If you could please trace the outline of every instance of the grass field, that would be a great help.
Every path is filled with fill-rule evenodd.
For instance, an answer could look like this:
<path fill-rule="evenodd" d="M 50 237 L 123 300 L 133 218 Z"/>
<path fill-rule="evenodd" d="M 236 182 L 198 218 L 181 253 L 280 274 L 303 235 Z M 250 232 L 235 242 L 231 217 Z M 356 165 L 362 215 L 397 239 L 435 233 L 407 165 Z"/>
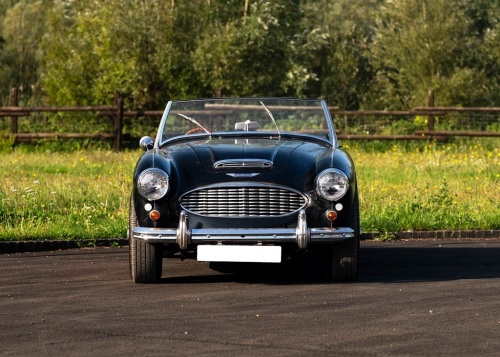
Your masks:
<path fill-rule="evenodd" d="M 443 144 L 413 145 L 410 149 L 397 145 L 382 152 L 371 151 L 358 147 L 352 147 L 350 151 L 357 165 L 361 196 L 362 224 L 364 231 L 392 232 L 408 230 L 500 229 L 500 150 L 493 140 L 487 147 L 477 143 L 472 145 L 456 144 Z"/>
<path fill-rule="evenodd" d="M 375 144 L 344 143 L 355 160 L 360 190 L 362 231 L 394 232 L 403 230 L 462 229 L 500 229 L 500 155 L 498 140 L 442 144 L 436 143 L 403 143 L 380 147 Z M 116 153 L 109 151 L 45 152 L 24 147 L 10 152 L 0 153 L 0 240 L 80 239 L 87 240 L 106 238 L 124 238 L 126 234 L 132 170 L 141 151 Z"/>

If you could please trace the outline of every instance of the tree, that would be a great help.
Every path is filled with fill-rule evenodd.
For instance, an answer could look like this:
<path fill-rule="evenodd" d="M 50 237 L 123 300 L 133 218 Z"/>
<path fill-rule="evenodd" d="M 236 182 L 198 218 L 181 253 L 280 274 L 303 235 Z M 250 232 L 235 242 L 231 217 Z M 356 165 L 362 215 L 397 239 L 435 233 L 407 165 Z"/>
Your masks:
<path fill-rule="evenodd" d="M 479 58 L 473 49 L 477 49 L 481 40 L 470 29 L 478 26 L 466 12 L 468 1 L 435 0 L 401 0 L 399 1 L 387 1 L 381 9 L 375 40 L 371 48 L 371 60 L 377 70 L 377 80 L 373 89 L 373 94 L 368 103 L 371 108 L 405 108 L 426 105 L 428 91 L 433 88 L 439 105 L 473 105 L 480 102 L 483 97 L 489 95 L 484 86 L 489 80 L 484 71 L 469 59 Z"/>
<path fill-rule="evenodd" d="M 58 104 L 78 104 L 107 103 L 111 102 L 115 91 L 120 90 L 127 94 L 132 105 L 136 107 L 152 108 L 157 106 L 159 94 L 165 90 L 161 75 L 166 72 L 165 67 L 169 65 L 169 57 L 163 55 L 168 52 L 168 28 L 171 12 L 163 1 L 115 0 L 100 2 L 85 0 L 77 3 L 60 1 L 53 9 L 44 43 L 45 55 L 43 83 L 44 88 L 52 102 Z"/>
<path fill-rule="evenodd" d="M 193 57 L 194 67 L 203 84 L 211 89 L 216 95 L 251 96 L 278 96 L 286 94 L 287 89 L 284 83 L 290 63 L 289 44 L 297 27 L 299 16 L 298 1 L 277 1 L 273 2 L 258 0 L 246 4 L 239 16 L 219 19 L 212 22 L 211 26 L 199 40 Z"/>
<path fill-rule="evenodd" d="M 38 59 L 39 44 L 44 32 L 45 12 L 46 7 L 42 1 L 29 1 L 24 0 L 17 2 L 12 2 L 10 7 L 5 10 L 2 26 L 2 36 L 0 39 L 0 61 L 2 65 L 0 72 L 0 78 L 4 84 L 2 88 L 2 93 L 3 100 L 4 104 L 12 86 L 21 90 L 23 100 L 27 100 L 32 97 L 35 93 L 38 81 L 39 67 Z"/>
<path fill-rule="evenodd" d="M 124 92 L 127 106 L 137 108 L 160 108 L 168 99 L 214 96 L 292 96 L 325 97 L 330 104 L 346 109 L 405 109 L 426 104 L 428 89 L 434 89 L 438 105 L 500 106 L 500 2 L 488 0 L 314 0 L 229 0 L 225 1 L 203 0 L 180 1 L 144 0 L 4 0 L 0 4 L 0 93 L 6 105 L 11 86 L 23 88 L 23 100 L 27 101 L 35 89 L 38 100 L 57 105 L 81 105 L 111 103 L 116 90 Z"/>
<path fill-rule="evenodd" d="M 468 30 L 471 35 L 473 40 L 469 45 L 467 65 L 474 68 L 481 73 L 483 80 L 480 84 L 481 90 L 473 90 L 479 93 L 475 100 L 473 105 L 478 106 L 491 106 L 496 107 L 500 106 L 500 1 L 482 0 L 464 3 L 464 10 L 471 20 Z"/>
<path fill-rule="evenodd" d="M 372 68 L 367 58 L 367 54 L 373 34 L 373 15 L 378 7 L 379 0 L 344 0 L 333 3 L 327 0 L 306 2 L 302 5 L 303 17 L 301 27 L 302 32 L 297 34 L 292 44 L 296 56 L 295 63 L 297 67 L 302 69 L 303 78 L 302 83 L 307 83 L 301 93 L 311 97 L 325 97 L 333 105 L 346 109 L 358 109 L 370 87 L 372 76 Z"/>

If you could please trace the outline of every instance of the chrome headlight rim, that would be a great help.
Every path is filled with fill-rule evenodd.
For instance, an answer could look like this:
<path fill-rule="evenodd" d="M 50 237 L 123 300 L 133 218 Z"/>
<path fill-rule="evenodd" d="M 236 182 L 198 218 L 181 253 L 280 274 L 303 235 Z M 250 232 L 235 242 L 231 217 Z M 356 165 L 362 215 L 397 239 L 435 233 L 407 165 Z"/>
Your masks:
<path fill-rule="evenodd" d="M 349 179 L 346 173 L 341 170 L 333 168 L 329 168 L 324 170 L 318 174 L 315 180 L 316 193 L 321 197 L 327 201 L 334 202 L 340 200 L 348 192 L 349 188 Z M 341 189 L 332 194 L 329 194 L 324 191 L 321 182 L 327 175 L 331 177 L 332 175 L 340 178 L 341 184 Z"/>
<path fill-rule="evenodd" d="M 141 196 L 149 201 L 153 201 L 158 200 L 164 197 L 169 190 L 169 175 L 164 171 L 160 169 L 156 168 L 150 168 L 141 172 L 137 180 L 136 188 L 140 196 Z"/>

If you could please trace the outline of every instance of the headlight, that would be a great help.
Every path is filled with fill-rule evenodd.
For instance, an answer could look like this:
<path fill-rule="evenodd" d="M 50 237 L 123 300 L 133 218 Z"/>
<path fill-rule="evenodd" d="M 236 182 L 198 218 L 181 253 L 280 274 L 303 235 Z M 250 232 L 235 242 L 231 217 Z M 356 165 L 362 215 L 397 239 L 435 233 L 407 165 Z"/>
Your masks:
<path fill-rule="evenodd" d="M 148 169 L 142 172 L 139 177 L 137 183 L 137 188 L 140 195 L 147 199 L 151 201 L 160 199 L 168 192 L 169 186 L 169 182 L 168 175 L 162 170 L 152 168 L 154 169 Z"/>
<path fill-rule="evenodd" d="M 317 176 L 316 181 L 316 190 L 319 195 L 327 200 L 332 201 L 336 201 L 343 197 L 347 191 L 349 186 L 348 176 L 343 172 L 339 170 L 335 169 L 328 169 L 323 171 Z"/>

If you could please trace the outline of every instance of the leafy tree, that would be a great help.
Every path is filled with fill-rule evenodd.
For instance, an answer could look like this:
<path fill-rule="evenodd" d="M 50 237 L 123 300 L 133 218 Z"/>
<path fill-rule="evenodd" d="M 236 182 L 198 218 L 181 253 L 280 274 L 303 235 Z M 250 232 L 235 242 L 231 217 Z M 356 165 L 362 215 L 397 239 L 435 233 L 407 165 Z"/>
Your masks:
<path fill-rule="evenodd" d="M 134 0 L 121 1 L 115 0 L 100 2 L 86 0 L 76 3 L 62 1 L 54 8 L 50 18 L 50 24 L 44 44 L 46 53 L 43 82 L 45 90 L 54 103 L 60 104 L 65 103 L 77 104 L 108 103 L 112 100 L 114 91 L 120 90 L 128 94 L 135 106 L 151 107 L 156 105 L 156 89 L 161 86 L 158 73 L 163 70 L 158 65 L 159 57 L 156 49 L 161 47 L 164 28 L 160 26 L 169 14 L 162 1 L 151 1 L 147 2 Z"/>
<path fill-rule="evenodd" d="M 479 92 L 482 96 L 475 96 L 474 106 L 491 106 L 496 107 L 500 106 L 500 1 L 496 0 L 476 0 L 464 4 L 464 10 L 471 20 L 468 30 L 474 40 L 469 46 L 467 62 L 469 66 L 477 69 L 481 74 L 484 79 L 480 84 L 482 88 Z"/>
<path fill-rule="evenodd" d="M 478 39 L 470 29 L 475 28 L 484 33 L 485 28 L 469 16 L 466 10 L 470 1 L 432 0 L 401 0 L 399 1 L 386 1 L 380 12 L 375 40 L 371 48 L 372 62 L 377 69 L 377 81 L 374 86 L 373 94 L 368 103 L 371 108 L 404 108 L 427 105 L 427 93 L 432 88 L 435 92 L 439 105 L 473 105 L 489 94 L 483 85 L 489 81 L 485 72 L 470 61 L 471 56 L 478 58 L 473 49 L 478 49 Z"/>
<path fill-rule="evenodd" d="M 237 29 L 235 24 L 230 23 L 228 24 L 218 24 L 209 29 L 204 37 L 199 40 L 198 45 L 193 54 L 193 65 L 202 84 L 205 87 L 215 96 L 220 97 L 224 90 L 224 94 L 230 93 L 234 90 L 232 77 L 236 74 L 233 72 L 235 59 L 233 54 L 235 53 L 234 45 Z"/>
<path fill-rule="evenodd" d="M 296 49 L 297 59 L 307 84 L 303 92 L 306 96 L 315 97 L 321 96 L 327 98 L 330 104 L 347 109 L 358 109 L 361 104 L 366 93 L 369 89 L 372 77 L 372 69 L 367 57 L 367 53 L 373 33 L 373 14 L 378 7 L 379 0 L 343 0 L 333 3 L 327 0 L 305 2 L 302 7 L 304 14 L 301 27 L 303 33 L 298 33 L 292 44 Z"/>
<path fill-rule="evenodd" d="M 43 1 L 28 1 L 24 0 L 16 2 L 12 1 L 9 7 L 5 8 L 5 3 L 0 11 L 4 13 L 1 29 L 2 33 L 0 40 L 0 61 L 2 65 L 0 72 L 0 78 L 3 84 L 2 91 L 2 102 L 8 103 L 8 95 L 12 86 L 21 89 L 22 97 L 26 100 L 31 97 L 37 89 L 39 68 L 38 59 L 39 44 L 44 32 L 45 8 Z"/>
<path fill-rule="evenodd" d="M 170 98 L 204 97 L 216 95 L 231 96 L 292 96 L 325 97 L 330 104 L 347 109 L 406 109 L 427 104 L 428 89 L 434 89 L 438 105 L 500 106 L 500 2 L 488 0 L 318 0 L 193 0 L 189 1 L 161 0 L 3 0 L 0 4 L 0 91 L 3 105 L 7 104 L 10 87 L 22 88 L 25 103 L 35 93 L 38 99 L 55 105 L 81 105 L 111 103 L 115 91 L 119 90 L 126 95 L 126 106 L 135 108 L 158 109 Z"/>
<path fill-rule="evenodd" d="M 273 2 L 258 0 L 251 3 L 246 3 L 240 16 L 214 21 L 211 28 L 199 39 L 197 47 L 194 53 L 194 66 L 203 84 L 208 87 L 217 95 L 251 96 L 284 95 L 286 91 L 285 79 L 290 61 L 288 49 L 299 19 L 298 10 L 299 1 L 277 1 Z"/>

